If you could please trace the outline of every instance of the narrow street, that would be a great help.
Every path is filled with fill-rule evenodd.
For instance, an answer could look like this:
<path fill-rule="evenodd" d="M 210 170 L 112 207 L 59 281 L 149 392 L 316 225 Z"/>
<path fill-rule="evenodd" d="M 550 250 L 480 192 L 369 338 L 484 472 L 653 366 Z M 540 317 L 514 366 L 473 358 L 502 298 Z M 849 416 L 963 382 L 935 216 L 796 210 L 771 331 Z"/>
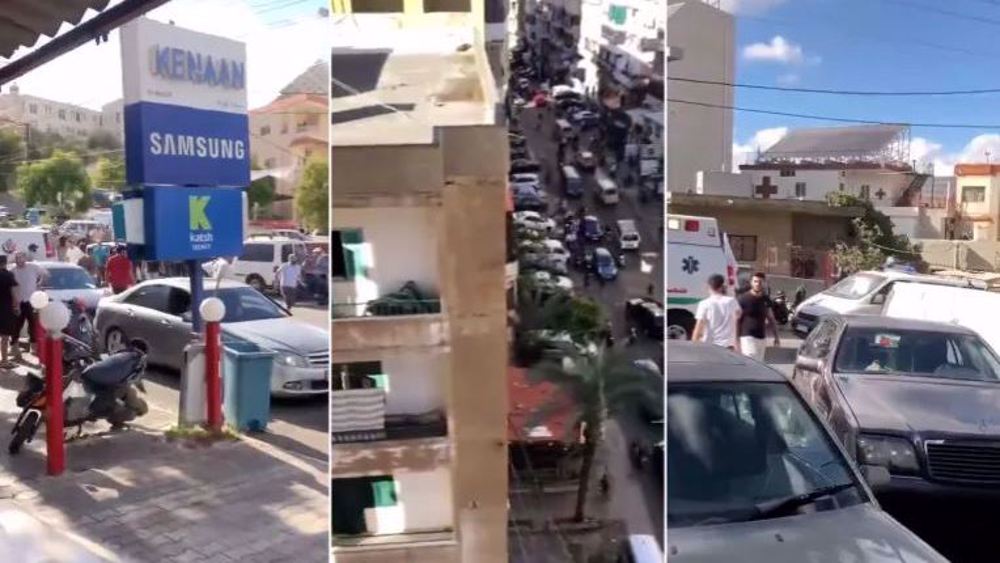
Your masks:
<path fill-rule="evenodd" d="M 641 204 L 637 186 L 626 186 L 620 182 L 620 203 L 612 206 L 602 204 L 596 197 L 597 189 L 594 173 L 582 173 L 584 184 L 584 198 L 569 201 L 570 210 L 577 211 L 581 206 L 600 219 L 602 226 L 614 226 L 618 219 L 634 219 L 642 240 L 639 251 L 626 251 L 626 264 L 615 281 L 603 283 L 593 278 L 589 286 L 585 286 L 583 272 L 572 268 L 569 273 L 577 293 L 591 297 L 601 305 L 611 322 L 617 347 L 625 347 L 627 332 L 624 311 L 627 299 L 647 295 L 652 283 L 654 296 L 663 295 L 662 229 L 662 202 L 656 199 Z M 592 477 L 597 480 L 606 468 L 612 484 L 612 493 L 607 505 L 601 508 L 606 518 L 623 520 L 628 534 L 652 534 L 663 544 L 663 477 L 649 471 L 637 472 L 630 463 L 629 445 L 633 440 L 645 444 L 654 444 L 662 439 L 662 427 L 649 425 L 640 419 L 638 413 L 619 413 L 606 427 L 604 446 Z M 554 208 L 563 197 L 559 183 L 558 143 L 554 141 L 554 109 L 550 106 L 545 108 L 524 108 L 520 115 L 523 132 L 532 153 L 543 169 L 541 176 L 553 179 L 545 187 L 550 199 L 550 208 Z M 636 359 L 649 358 L 662 366 L 663 342 L 642 337 L 638 343 L 625 349 L 630 357 Z M 586 147 L 595 133 L 581 134 L 580 148 Z M 539 113 L 544 116 L 541 129 L 535 128 Z M 618 254 L 617 247 L 610 247 L 610 252 Z"/>

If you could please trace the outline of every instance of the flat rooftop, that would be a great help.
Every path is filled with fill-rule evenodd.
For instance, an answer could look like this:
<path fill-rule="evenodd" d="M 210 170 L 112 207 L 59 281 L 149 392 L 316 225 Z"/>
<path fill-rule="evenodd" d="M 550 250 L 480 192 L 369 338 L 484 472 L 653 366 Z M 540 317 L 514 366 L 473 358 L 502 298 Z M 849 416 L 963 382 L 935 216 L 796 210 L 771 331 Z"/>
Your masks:
<path fill-rule="evenodd" d="M 334 44 L 331 55 L 331 144 L 335 146 L 426 144 L 433 142 L 433 128 L 437 126 L 490 125 L 495 123 L 495 90 L 482 46 L 476 46 L 473 28 L 451 26 L 407 28 L 399 26 L 392 18 L 343 18 L 334 24 Z"/>

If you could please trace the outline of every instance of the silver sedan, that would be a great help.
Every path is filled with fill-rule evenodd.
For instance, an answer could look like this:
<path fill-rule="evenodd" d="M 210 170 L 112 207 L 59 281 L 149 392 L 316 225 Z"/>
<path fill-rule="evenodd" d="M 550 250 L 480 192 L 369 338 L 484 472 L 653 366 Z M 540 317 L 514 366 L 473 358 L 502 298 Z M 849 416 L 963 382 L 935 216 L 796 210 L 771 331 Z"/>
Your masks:
<path fill-rule="evenodd" d="M 325 394 L 328 389 L 329 336 L 326 331 L 290 318 L 289 314 L 272 300 L 245 284 L 233 281 L 223 281 L 216 286 L 216 280 L 206 281 L 205 297 L 216 296 L 224 302 L 226 310 L 222 323 L 222 340 L 249 342 L 276 354 L 272 374 L 272 395 L 308 395 Z M 98 306 L 95 325 L 100 342 L 107 351 L 115 351 L 132 339 L 138 339 L 147 345 L 150 362 L 179 370 L 183 368 L 185 346 L 198 336 L 192 332 L 190 287 L 188 278 L 162 278 L 141 283 L 118 295 L 103 299 Z"/>

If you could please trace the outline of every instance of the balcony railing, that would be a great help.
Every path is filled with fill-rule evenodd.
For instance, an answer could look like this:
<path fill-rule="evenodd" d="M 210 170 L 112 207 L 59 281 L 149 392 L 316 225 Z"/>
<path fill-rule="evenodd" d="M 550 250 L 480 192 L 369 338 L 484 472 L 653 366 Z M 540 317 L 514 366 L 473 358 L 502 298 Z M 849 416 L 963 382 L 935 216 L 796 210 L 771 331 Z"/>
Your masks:
<path fill-rule="evenodd" d="M 380 317 L 412 315 L 437 314 L 441 312 L 441 299 L 398 299 L 390 297 L 384 297 L 363 302 L 331 303 L 331 313 L 333 319 L 341 319 L 365 317 Z"/>
<path fill-rule="evenodd" d="M 330 421 L 331 438 L 333 443 L 345 443 L 441 437 L 447 435 L 447 425 L 443 411 L 434 411 L 418 414 L 387 414 L 385 391 L 379 388 L 333 390 L 330 395 L 331 410 Z"/>

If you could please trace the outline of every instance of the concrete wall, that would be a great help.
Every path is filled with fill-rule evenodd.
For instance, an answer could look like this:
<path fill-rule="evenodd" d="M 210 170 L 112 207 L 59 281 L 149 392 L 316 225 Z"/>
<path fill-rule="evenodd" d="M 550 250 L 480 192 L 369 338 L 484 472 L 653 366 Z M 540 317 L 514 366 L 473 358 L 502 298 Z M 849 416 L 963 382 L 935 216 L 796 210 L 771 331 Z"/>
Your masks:
<path fill-rule="evenodd" d="M 386 395 L 386 413 L 390 415 L 405 414 L 419 414 L 437 410 L 445 410 L 445 389 L 444 384 L 447 379 L 447 357 L 442 354 L 417 354 L 411 353 L 402 356 L 384 359 L 382 363 L 384 373 L 388 375 L 389 389 Z"/>
<path fill-rule="evenodd" d="M 1000 212 L 1000 180 L 997 176 L 975 175 L 956 176 L 955 206 L 962 216 L 967 230 L 971 232 L 973 240 L 996 241 L 1000 232 L 997 225 L 997 219 Z M 980 186 L 985 187 L 985 202 L 963 202 L 963 193 L 966 187 Z"/>
<path fill-rule="evenodd" d="M 943 267 L 950 269 L 1000 271 L 1000 241 L 991 241 L 985 240 L 977 241 L 940 240 L 921 239 L 913 241 L 920 244 L 923 259 L 931 265 Z"/>
<path fill-rule="evenodd" d="M 870 200 L 877 206 L 893 206 L 902 193 L 912 182 L 913 175 L 883 169 L 871 170 L 864 169 L 848 170 L 810 170 L 796 169 L 793 176 L 781 176 L 779 168 L 764 170 L 757 169 L 741 170 L 742 174 L 748 175 L 751 186 L 762 185 L 765 176 L 770 178 L 770 184 L 777 186 L 777 193 L 770 197 L 780 199 L 797 199 L 795 187 L 797 183 L 805 183 L 805 196 L 801 199 L 809 201 L 824 201 L 829 193 L 840 191 L 858 196 L 862 193 L 862 186 L 869 186 Z M 883 195 L 881 200 L 877 196 L 881 188 Z"/>
<path fill-rule="evenodd" d="M 389 206 L 412 201 L 424 201 L 440 194 L 444 179 L 443 168 L 443 155 L 439 147 L 434 145 L 413 145 L 409 146 L 373 146 L 349 147 L 333 146 L 331 153 L 331 201 L 334 224 L 345 207 L 367 207 L 373 204 Z"/>
<path fill-rule="evenodd" d="M 790 273 L 790 244 L 793 239 L 792 215 L 788 214 L 773 213 L 761 214 L 750 214 L 741 210 L 729 210 L 715 207 L 710 208 L 670 205 L 669 213 L 713 217 L 718 220 L 720 230 L 731 235 L 757 235 L 757 260 L 753 265 L 755 269 L 767 272 L 786 274 Z"/>
<path fill-rule="evenodd" d="M 693 106 L 688 104 L 668 103 L 667 152 L 667 191 L 685 192 L 694 188 L 698 171 L 730 171 L 732 167 L 733 119 L 731 110 Z M 687 1 L 670 14 L 667 23 L 667 44 L 670 49 L 679 48 L 684 53 L 680 59 L 668 63 L 668 75 L 714 81 L 733 82 L 735 66 L 734 22 L 731 15 L 699 1 Z M 732 107 L 734 98 L 732 88 L 722 86 L 685 83 L 674 81 L 667 85 L 669 98 L 693 101 Z"/>
<path fill-rule="evenodd" d="M 753 197 L 753 177 L 749 174 L 742 174 L 725 171 L 698 171 L 696 176 L 697 180 L 695 193 L 706 195 L 728 195 L 736 197 Z"/>

